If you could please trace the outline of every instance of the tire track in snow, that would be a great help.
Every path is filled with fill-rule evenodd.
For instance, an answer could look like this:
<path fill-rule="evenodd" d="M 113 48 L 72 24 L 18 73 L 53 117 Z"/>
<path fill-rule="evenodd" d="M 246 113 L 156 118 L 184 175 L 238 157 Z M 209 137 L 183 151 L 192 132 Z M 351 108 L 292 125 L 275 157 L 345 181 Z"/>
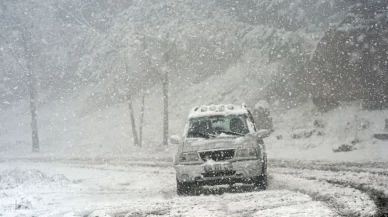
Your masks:
<path fill-rule="evenodd" d="M 285 189 L 296 191 L 299 191 L 312 197 L 316 200 L 324 202 L 330 205 L 330 207 L 337 211 L 341 216 L 371 216 L 375 215 L 377 209 L 375 205 L 371 199 L 365 194 L 360 191 L 356 191 L 351 188 L 344 188 L 343 186 L 308 180 L 298 179 L 293 179 L 292 181 L 294 184 L 290 186 L 290 178 L 287 178 L 288 185 L 278 186 L 279 179 L 274 180 L 272 177 L 271 185 L 276 185 L 270 188 L 274 190 Z M 112 168 L 100 167 L 100 165 L 88 165 L 87 168 L 101 169 L 104 170 L 126 171 L 127 169 L 131 170 L 130 168 L 124 169 L 120 169 L 115 166 Z M 300 186 L 295 188 L 295 183 L 305 183 L 302 185 L 298 185 Z M 145 163 L 144 166 L 148 168 L 149 163 Z M 330 193 L 319 193 L 327 191 L 326 192 L 330 189 Z M 139 165 L 139 162 L 136 162 L 135 167 Z M 306 190 L 306 186 L 312 187 Z M 275 173 L 274 176 L 278 178 Z M 130 162 L 129 165 L 133 166 Z M 80 167 L 86 167 L 84 165 Z M 336 192 L 341 192 L 340 194 Z M 75 166 L 79 167 L 80 165 Z"/>
<path fill-rule="evenodd" d="M 274 167 L 283 168 L 306 169 L 315 170 L 332 171 L 337 172 L 341 171 L 362 172 L 366 172 L 378 175 L 383 175 L 388 176 L 388 162 L 368 162 L 364 163 L 348 162 L 337 162 L 313 161 L 301 161 L 281 160 L 277 160 L 271 159 L 273 160 L 269 160 L 269 166 Z"/>
<path fill-rule="evenodd" d="M 325 182 L 316 180 L 312 180 L 296 177 L 292 175 L 286 174 L 280 174 L 276 173 L 272 174 L 273 178 L 272 184 L 276 188 L 282 189 L 282 188 L 301 192 L 309 195 L 316 200 L 325 202 L 332 208 L 337 211 L 338 214 L 342 216 L 361 216 L 365 217 L 370 216 L 375 216 L 377 212 L 377 208 L 375 204 L 368 195 L 361 191 L 339 185 L 332 184 Z"/>
<path fill-rule="evenodd" d="M 119 212 L 113 213 L 112 216 L 117 217 L 134 217 L 157 216 L 211 216 L 220 217 L 226 216 L 245 217 L 268 216 L 311 216 L 338 216 L 333 212 L 327 208 L 326 204 L 316 201 L 312 201 L 310 197 L 301 193 L 284 190 L 278 190 L 274 191 L 267 191 L 239 194 L 230 194 L 189 197 L 175 197 L 168 201 L 162 201 L 158 203 L 152 203 L 145 206 L 138 205 L 135 211 Z"/>
<path fill-rule="evenodd" d="M 383 193 L 385 192 L 380 191 L 370 188 L 365 188 L 364 185 L 358 185 L 341 182 L 326 180 L 329 183 L 346 186 L 350 186 L 353 188 L 357 189 L 366 193 L 372 198 L 375 203 L 378 209 L 377 212 L 376 216 L 383 217 L 388 217 L 388 196 Z"/>
<path fill-rule="evenodd" d="M 368 195 L 375 202 L 377 209 L 377 213 L 373 216 L 379 216 L 383 217 L 388 216 L 388 177 L 384 175 L 378 175 L 370 173 L 362 172 L 338 171 L 339 172 L 329 171 L 317 170 L 285 168 L 273 168 L 273 171 L 278 174 L 282 174 L 287 175 L 294 176 L 305 179 L 315 181 L 323 181 L 335 185 L 339 185 L 345 187 L 356 189 L 363 192 Z"/>
<path fill-rule="evenodd" d="M 280 181 L 284 178 L 289 182 L 283 180 L 283 186 L 276 186 L 288 189 L 302 192 L 308 194 L 317 200 L 325 202 L 338 211 L 338 213 L 344 216 L 363 216 L 380 215 L 385 213 L 384 209 L 386 196 L 375 189 L 368 189 L 363 185 L 352 184 L 348 179 L 338 181 L 334 180 L 324 179 L 315 173 L 310 177 L 306 177 L 298 175 L 297 171 L 308 168 L 313 168 L 320 172 L 347 172 L 351 171 L 355 173 L 361 173 L 365 171 L 372 175 L 388 177 L 384 174 L 386 170 L 384 167 L 387 163 L 373 163 L 361 164 L 361 167 L 355 168 L 360 164 L 349 163 L 307 162 L 303 161 L 291 161 L 271 160 L 269 167 L 273 176 L 275 181 Z M 129 171 L 137 167 L 150 168 L 154 167 L 167 168 L 172 168 L 172 163 L 167 160 L 163 161 L 134 161 L 120 158 L 106 159 L 102 158 L 98 160 L 84 159 L 63 159 L 59 161 L 61 163 L 70 166 L 104 170 Z M 379 213 L 372 214 L 354 207 L 347 199 L 352 200 L 350 196 L 355 190 L 358 191 L 357 201 L 365 201 L 363 202 L 354 202 L 355 204 L 360 203 L 362 207 L 370 204 L 371 198 L 376 202 L 364 210 L 371 210 L 368 208 L 378 205 L 379 209 Z M 325 189 L 336 189 L 341 191 L 340 197 L 347 200 L 341 204 L 337 194 L 333 191 L 323 194 Z M 57 160 L 44 159 L 41 161 L 38 159 L 34 159 L 33 162 L 58 162 Z M 376 166 L 373 168 L 375 173 L 369 172 L 370 166 Z M 305 186 L 312 185 L 311 189 L 306 190 Z M 283 169 L 289 173 L 278 172 L 280 169 Z M 297 179 L 290 182 L 290 177 L 295 179 L 297 175 Z M 367 199 L 363 198 L 366 195 L 372 195 Z M 294 185 L 298 183 L 305 183 L 305 185 Z M 290 175 L 287 177 L 281 177 L 280 175 Z M 280 168 L 271 168 L 275 166 Z M 338 177 L 342 176 L 337 174 Z M 361 195 L 363 192 L 364 196 Z"/>
<path fill-rule="evenodd" d="M 300 191 L 307 194 L 311 196 L 317 200 L 325 202 L 330 204 L 330 206 L 337 210 L 340 215 L 345 216 L 380 216 L 387 213 L 387 207 L 388 201 L 384 195 L 381 191 L 377 191 L 369 188 L 370 189 L 363 188 L 357 185 L 350 186 L 344 182 L 331 182 L 327 180 L 322 180 L 329 183 L 332 188 L 336 189 L 340 189 L 340 191 L 345 191 L 342 186 L 351 190 L 344 195 L 340 195 L 343 197 L 343 201 L 348 200 L 350 201 L 353 200 L 352 195 L 353 187 L 359 191 L 357 194 L 364 192 L 370 197 L 368 198 L 364 196 L 357 195 L 356 203 L 353 205 L 347 204 L 347 206 L 338 205 L 339 201 L 338 199 L 333 200 L 339 195 L 333 194 L 326 194 L 324 195 L 316 193 L 323 189 L 320 189 L 317 191 L 308 190 L 300 188 L 290 188 L 288 189 Z M 159 165 L 164 168 L 169 166 L 164 162 L 160 163 L 156 162 L 137 162 L 126 161 L 124 162 L 131 166 L 156 167 Z M 312 167 L 318 167 L 322 169 L 317 171 L 332 171 L 345 172 L 334 165 L 336 164 L 330 166 L 325 163 L 323 167 L 321 165 L 309 166 Z M 293 168 L 281 167 L 287 170 L 292 170 L 296 167 L 302 167 L 306 165 L 311 165 L 303 163 L 301 166 L 300 162 L 294 163 Z M 322 183 L 309 183 L 314 186 L 318 185 L 322 188 Z M 365 201 L 366 206 L 359 206 L 356 204 L 363 204 L 359 201 Z M 114 165 L 124 165 L 115 161 Z M 310 177 L 308 180 L 318 180 Z M 370 201 L 374 201 L 374 204 L 370 203 Z M 100 169 L 106 169 L 105 167 Z M 91 167 L 96 169 L 96 167 Z"/>

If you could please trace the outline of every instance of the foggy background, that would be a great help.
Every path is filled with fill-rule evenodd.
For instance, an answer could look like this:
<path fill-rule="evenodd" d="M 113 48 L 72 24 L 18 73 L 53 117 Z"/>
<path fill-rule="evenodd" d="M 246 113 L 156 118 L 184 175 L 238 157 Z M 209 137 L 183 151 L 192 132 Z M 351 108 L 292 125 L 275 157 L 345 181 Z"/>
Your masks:
<path fill-rule="evenodd" d="M 1 0 L 0 5 L 0 139 L 0 153 L 11 150 L 30 152 L 31 140 L 29 106 L 29 83 L 36 89 L 37 115 L 42 151 L 51 151 L 82 150 L 89 153 L 121 152 L 132 145 L 129 113 L 127 106 L 127 94 L 133 95 L 136 119 L 139 113 L 140 96 L 145 93 L 145 106 L 144 145 L 157 147 L 161 144 L 163 103 L 161 73 L 169 71 L 169 88 L 170 134 L 180 134 L 190 108 L 197 105 L 213 103 L 246 103 L 251 106 L 260 99 L 264 99 L 277 107 L 287 109 L 297 107 L 311 100 L 319 110 L 326 112 L 344 102 L 361 100 L 362 107 L 369 109 L 382 109 L 387 107 L 388 24 L 387 5 L 384 1 L 348 0 L 235 0 L 155 1 L 95 0 L 87 1 L 65 0 L 58 1 L 50 0 Z M 167 62 L 165 55 L 167 51 L 171 51 Z"/>

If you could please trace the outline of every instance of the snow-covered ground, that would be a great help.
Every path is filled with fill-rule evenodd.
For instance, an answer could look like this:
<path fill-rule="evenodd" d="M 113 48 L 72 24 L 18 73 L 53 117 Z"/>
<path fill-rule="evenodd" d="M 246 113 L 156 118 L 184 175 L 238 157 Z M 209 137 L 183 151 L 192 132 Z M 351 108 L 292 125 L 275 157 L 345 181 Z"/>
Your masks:
<path fill-rule="evenodd" d="M 291 175 L 295 177 L 301 177 L 306 179 L 315 180 L 321 180 L 330 182 L 335 183 L 345 183 L 350 186 L 354 186 L 365 191 L 370 191 L 379 192 L 387 198 L 388 198 L 388 176 L 385 175 L 375 174 L 368 172 L 363 172 L 341 171 L 331 171 L 311 170 L 307 169 L 305 170 L 286 168 L 277 168 L 272 171 L 278 173 Z"/>
<path fill-rule="evenodd" d="M 327 183 L 327 182 L 308 179 L 297 178 L 296 176 L 280 174 L 274 169 L 274 176 L 275 184 L 279 185 L 291 190 L 298 191 L 302 192 L 306 194 L 311 195 L 317 200 L 324 201 L 335 210 L 342 216 L 373 216 L 377 214 L 377 208 L 375 204 L 371 199 L 367 193 L 345 186 Z"/>
<path fill-rule="evenodd" d="M 368 111 L 361 108 L 360 102 L 353 102 L 351 103 L 343 103 L 339 107 L 327 112 L 321 112 L 311 103 L 307 103 L 302 106 L 279 113 L 274 113 L 275 131 L 266 141 L 270 157 L 276 159 L 320 160 L 341 161 L 345 162 L 354 161 L 362 162 L 377 161 L 387 161 L 388 157 L 388 141 L 378 140 L 372 137 L 376 133 L 384 132 L 384 127 L 385 121 L 388 117 L 388 110 L 376 111 Z M 352 150 L 345 152 L 335 152 L 341 145 L 348 145 Z"/>
<path fill-rule="evenodd" d="M 176 216 L 345 216 L 373 216 L 378 212 L 378 208 L 368 193 L 349 186 L 327 182 L 322 177 L 325 172 L 319 170 L 306 173 L 309 177 L 293 170 L 284 170 L 277 168 L 270 168 L 270 186 L 268 190 L 255 192 L 248 185 L 244 188 L 237 186 L 232 187 L 224 186 L 218 188 L 220 195 L 216 194 L 180 197 L 176 196 L 175 183 L 175 172 L 170 165 L 155 166 L 155 162 L 143 162 L 143 166 L 120 160 L 94 163 L 90 161 L 74 160 L 60 162 L 48 161 L 13 160 L 0 162 L 0 216 L 63 216 L 67 217 L 74 216 Z M 368 178 L 369 174 L 359 173 L 355 179 Z M 316 179 L 311 179 L 316 175 Z"/>
<path fill-rule="evenodd" d="M 81 164 L 60 164 L 52 162 L 48 163 L 14 162 L 3 162 L 1 165 L 1 172 L 0 187 L 2 195 L 0 213 L 4 213 L 5 216 L 17 216 L 17 214 L 24 214 L 24 216 L 62 216 L 71 212 L 78 213 L 77 215 L 83 216 L 82 213 L 96 210 L 116 208 L 128 209 L 129 212 L 136 204 L 141 203 L 143 198 L 147 198 L 150 203 L 153 201 L 161 201 L 173 194 L 172 192 L 174 184 L 174 179 L 171 169 L 166 169 L 147 167 L 126 167 L 118 166 L 112 167 L 105 165 L 97 166 Z M 66 177 L 67 182 L 59 182 L 55 179 L 51 179 L 60 173 L 62 177 Z M 18 208 L 18 204 L 23 204 L 26 203 L 31 204 L 27 207 Z"/>

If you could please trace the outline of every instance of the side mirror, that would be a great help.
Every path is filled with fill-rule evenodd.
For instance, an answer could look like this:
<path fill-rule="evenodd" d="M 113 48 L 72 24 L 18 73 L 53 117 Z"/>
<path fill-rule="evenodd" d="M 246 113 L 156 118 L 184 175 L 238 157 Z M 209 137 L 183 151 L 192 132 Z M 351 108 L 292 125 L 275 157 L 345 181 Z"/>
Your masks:
<path fill-rule="evenodd" d="M 173 144 L 177 144 L 178 145 L 182 143 L 182 142 L 181 138 L 177 135 L 174 135 L 170 137 L 170 142 Z"/>
<path fill-rule="evenodd" d="M 265 138 L 269 137 L 269 136 L 271 132 L 269 130 L 263 129 L 261 130 L 259 130 L 256 135 L 257 135 L 258 138 Z"/>

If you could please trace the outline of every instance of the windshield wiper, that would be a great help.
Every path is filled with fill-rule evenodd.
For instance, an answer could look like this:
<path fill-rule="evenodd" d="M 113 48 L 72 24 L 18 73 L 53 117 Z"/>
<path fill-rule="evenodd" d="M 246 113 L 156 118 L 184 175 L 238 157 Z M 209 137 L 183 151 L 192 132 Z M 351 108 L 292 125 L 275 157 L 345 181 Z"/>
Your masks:
<path fill-rule="evenodd" d="M 231 131 L 226 131 L 220 130 L 222 131 L 218 131 L 218 132 L 227 134 L 234 135 L 245 136 L 245 134 L 235 132 Z"/>

